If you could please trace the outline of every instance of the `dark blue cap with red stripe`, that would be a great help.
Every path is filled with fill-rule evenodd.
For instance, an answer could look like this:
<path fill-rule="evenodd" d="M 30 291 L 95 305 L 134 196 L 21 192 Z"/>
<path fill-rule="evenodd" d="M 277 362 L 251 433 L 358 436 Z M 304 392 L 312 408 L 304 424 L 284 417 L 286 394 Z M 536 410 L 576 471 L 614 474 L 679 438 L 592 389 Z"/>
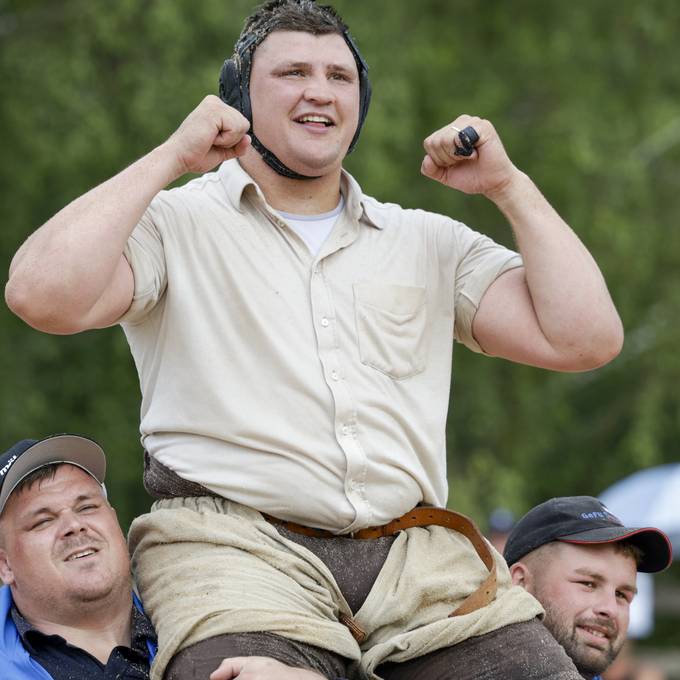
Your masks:
<path fill-rule="evenodd" d="M 531 509 L 514 527 L 504 548 L 504 556 L 509 566 L 534 550 L 552 541 L 558 541 L 576 544 L 605 544 L 624 540 L 640 548 L 643 553 L 638 565 L 638 572 L 658 572 L 669 566 L 672 560 L 672 549 L 670 541 L 664 532 L 653 527 L 637 528 L 627 528 L 598 498 L 587 496 L 570 496 L 553 498 Z"/>

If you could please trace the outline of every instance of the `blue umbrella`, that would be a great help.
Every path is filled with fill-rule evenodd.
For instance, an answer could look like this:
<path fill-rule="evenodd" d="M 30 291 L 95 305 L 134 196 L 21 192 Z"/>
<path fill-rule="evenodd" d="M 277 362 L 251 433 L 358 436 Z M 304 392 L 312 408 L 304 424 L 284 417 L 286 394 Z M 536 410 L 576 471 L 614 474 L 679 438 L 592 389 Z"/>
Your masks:
<path fill-rule="evenodd" d="M 673 463 L 649 468 L 641 470 L 615 483 L 599 496 L 602 501 L 627 527 L 655 527 L 665 532 L 673 545 L 675 559 L 680 559 L 680 463 Z"/>
<path fill-rule="evenodd" d="M 673 546 L 674 558 L 680 560 L 680 462 L 643 469 L 615 483 L 599 496 L 608 509 L 628 527 L 652 527 L 659 528 L 667 534 Z M 654 598 L 653 575 L 640 573 L 638 577 L 638 594 L 632 604 L 630 614 L 629 636 L 635 638 L 649 637 L 653 629 L 654 615 Z"/>

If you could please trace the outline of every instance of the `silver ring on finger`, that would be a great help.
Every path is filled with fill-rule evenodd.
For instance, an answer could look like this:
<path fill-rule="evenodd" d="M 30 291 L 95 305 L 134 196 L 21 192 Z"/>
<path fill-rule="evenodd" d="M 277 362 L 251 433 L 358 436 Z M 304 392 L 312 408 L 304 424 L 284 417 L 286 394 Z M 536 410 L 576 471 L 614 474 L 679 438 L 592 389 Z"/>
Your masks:
<path fill-rule="evenodd" d="M 456 142 L 456 140 L 454 137 L 453 143 L 447 153 L 451 156 L 458 156 L 459 147 Z M 460 137 L 459 136 L 462 131 L 463 130 L 452 124 L 448 127 L 456 133 L 456 137 Z"/>

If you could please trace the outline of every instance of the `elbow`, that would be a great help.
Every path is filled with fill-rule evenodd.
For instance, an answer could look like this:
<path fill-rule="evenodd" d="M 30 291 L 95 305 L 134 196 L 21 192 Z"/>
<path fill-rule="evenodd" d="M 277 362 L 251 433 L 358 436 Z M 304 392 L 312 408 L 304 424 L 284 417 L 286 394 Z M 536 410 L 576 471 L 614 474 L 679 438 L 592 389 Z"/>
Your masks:
<path fill-rule="evenodd" d="M 624 331 L 622 322 L 618 314 L 615 314 L 607 329 L 603 331 L 598 343 L 598 350 L 595 355 L 596 363 L 596 367 L 602 366 L 612 361 L 621 353 L 624 343 Z"/>
<path fill-rule="evenodd" d="M 589 358 L 589 365 L 585 368 L 588 370 L 599 368 L 611 362 L 621 353 L 623 345 L 623 336 L 621 335 L 620 339 L 616 339 L 608 343 L 601 343 L 597 348 L 593 350 Z"/>
<path fill-rule="evenodd" d="M 26 287 L 17 282 L 16 277 L 11 277 L 5 287 L 5 301 L 9 309 L 16 315 L 28 323 L 32 312 L 31 297 L 30 293 L 26 289 Z"/>
<path fill-rule="evenodd" d="M 624 333 L 622 324 L 618 316 L 605 328 L 601 327 L 598 332 L 593 334 L 587 346 L 582 348 L 574 358 L 574 363 L 569 370 L 584 371 L 597 369 L 613 361 L 622 351 L 624 340 Z"/>
<path fill-rule="evenodd" d="M 74 319 L 70 319 L 61 306 L 56 303 L 56 298 L 47 291 L 38 290 L 34 287 L 18 281 L 16 277 L 11 277 L 5 287 L 5 300 L 8 307 L 12 312 L 30 326 L 40 331 L 56 334 L 72 334 L 83 330 Z"/>
<path fill-rule="evenodd" d="M 609 358 L 603 363 L 608 363 L 617 357 L 622 351 L 624 344 L 624 331 L 622 321 L 617 317 L 617 322 L 612 334 L 610 346 L 610 351 Z"/>

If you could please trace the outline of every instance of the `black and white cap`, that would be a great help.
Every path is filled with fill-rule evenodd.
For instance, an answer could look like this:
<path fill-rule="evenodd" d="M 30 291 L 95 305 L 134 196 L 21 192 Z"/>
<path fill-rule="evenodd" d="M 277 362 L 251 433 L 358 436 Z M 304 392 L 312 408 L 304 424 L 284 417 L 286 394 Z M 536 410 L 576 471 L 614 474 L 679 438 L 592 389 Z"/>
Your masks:
<path fill-rule="evenodd" d="M 106 459 L 103 449 L 93 440 L 79 435 L 67 434 L 60 434 L 41 439 L 26 439 L 18 442 L 0 456 L 0 514 L 1 514 L 11 493 L 24 478 L 39 468 L 55 463 L 67 463 L 79 467 L 92 476 L 103 486 L 106 469 Z"/>

